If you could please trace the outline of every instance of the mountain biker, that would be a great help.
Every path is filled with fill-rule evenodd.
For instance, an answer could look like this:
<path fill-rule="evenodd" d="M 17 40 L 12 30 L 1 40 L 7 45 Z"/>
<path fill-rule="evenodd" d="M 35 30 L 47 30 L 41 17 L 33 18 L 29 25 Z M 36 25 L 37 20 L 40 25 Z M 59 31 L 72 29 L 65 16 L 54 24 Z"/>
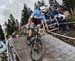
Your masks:
<path fill-rule="evenodd" d="M 47 22 L 46 24 L 46 19 L 44 13 L 45 13 L 45 9 L 46 7 L 45 6 L 41 6 L 41 7 L 38 5 L 33 12 L 30 17 L 28 21 L 28 23 L 30 27 L 29 31 L 28 32 L 28 37 L 27 38 L 28 44 L 30 44 L 30 40 L 33 32 L 32 30 L 35 28 L 33 26 L 35 25 L 42 24 L 44 21 L 47 31 L 49 31 L 48 26 Z"/>

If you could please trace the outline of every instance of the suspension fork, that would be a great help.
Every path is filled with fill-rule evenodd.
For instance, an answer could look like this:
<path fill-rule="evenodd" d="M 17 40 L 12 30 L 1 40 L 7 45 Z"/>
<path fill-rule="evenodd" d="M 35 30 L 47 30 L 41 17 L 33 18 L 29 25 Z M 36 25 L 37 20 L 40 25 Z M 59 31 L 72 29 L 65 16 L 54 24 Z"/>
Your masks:
<path fill-rule="evenodd" d="M 43 22 L 43 29 L 45 32 L 45 26 Z"/>

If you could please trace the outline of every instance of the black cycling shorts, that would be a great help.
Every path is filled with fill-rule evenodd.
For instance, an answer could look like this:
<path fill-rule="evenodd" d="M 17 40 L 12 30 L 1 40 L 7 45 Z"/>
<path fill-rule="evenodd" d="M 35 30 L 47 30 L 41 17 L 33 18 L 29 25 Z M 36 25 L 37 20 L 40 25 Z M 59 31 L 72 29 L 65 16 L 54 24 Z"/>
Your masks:
<path fill-rule="evenodd" d="M 32 22 L 36 25 L 41 24 L 41 19 L 38 19 L 32 18 Z"/>

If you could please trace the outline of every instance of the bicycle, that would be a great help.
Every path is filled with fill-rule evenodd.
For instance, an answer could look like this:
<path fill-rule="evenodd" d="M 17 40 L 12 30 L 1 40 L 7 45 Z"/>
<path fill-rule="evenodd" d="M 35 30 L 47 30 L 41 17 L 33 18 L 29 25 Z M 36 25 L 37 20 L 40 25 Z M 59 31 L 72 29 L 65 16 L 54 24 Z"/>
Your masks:
<path fill-rule="evenodd" d="M 43 58 L 45 49 L 44 48 L 44 41 L 41 40 L 41 35 L 38 31 L 38 27 L 35 27 L 35 30 L 33 31 L 33 35 L 31 39 L 32 43 L 31 41 L 31 49 L 30 54 L 32 61 L 41 61 Z"/>

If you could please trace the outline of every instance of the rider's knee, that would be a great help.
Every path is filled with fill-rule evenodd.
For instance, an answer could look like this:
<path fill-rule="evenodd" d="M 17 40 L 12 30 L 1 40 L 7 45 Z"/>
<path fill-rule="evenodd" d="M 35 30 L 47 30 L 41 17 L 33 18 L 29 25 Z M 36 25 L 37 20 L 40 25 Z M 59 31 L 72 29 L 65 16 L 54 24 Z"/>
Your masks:
<path fill-rule="evenodd" d="M 34 30 L 34 26 L 30 25 L 32 26 L 29 26 L 29 30 L 33 30 L 32 31 Z"/>
<path fill-rule="evenodd" d="M 29 29 L 29 33 L 32 33 L 32 29 Z"/>

